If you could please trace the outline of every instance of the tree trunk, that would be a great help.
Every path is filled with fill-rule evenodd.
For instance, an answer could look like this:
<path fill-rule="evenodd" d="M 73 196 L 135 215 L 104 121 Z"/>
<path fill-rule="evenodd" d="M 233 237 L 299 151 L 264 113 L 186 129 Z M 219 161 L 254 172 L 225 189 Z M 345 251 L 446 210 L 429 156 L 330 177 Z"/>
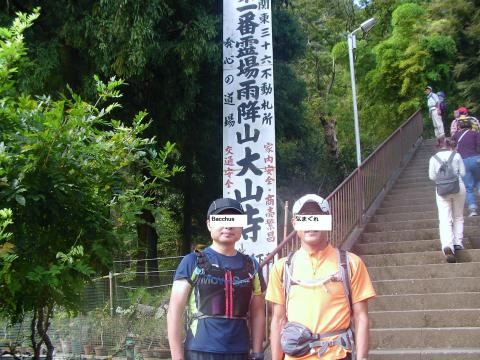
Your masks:
<path fill-rule="evenodd" d="M 338 161 L 340 152 L 339 152 L 337 135 L 336 132 L 336 118 L 326 119 L 326 117 L 320 114 L 320 122 L 324 130 L 324 134 L 327 147 L 329 153 L 334 159 Z"/>
<path fill-rule="evenodd" d="M 49 305 L 47 308 L 47 313 L 45 317 L 45 321 L 43 327 L 44 331 L 42 335 L 43 342 L 45 343 L 47 347 L 47 351 L 46 360 L 53 360 L 53 357 L 54 347 L 50 338 L 48 334 L 48 330 L 50 326 L 50 322 L 53 315 L 53 305 Z"/>
<path fill-rule="evenodd" d="M 146 237 L 147 239 L 146 233 L 145 224 L 140 224 L 140 222 L 137 226 L 137 231 L 138 241 L 136 255 L 137 260 L 136 267 L 136 285 L 144 285 L 145 276 L 146 268 L 146 264 L 144 259 L 146 258 Z"/>
<path fill-rule="evenodd" d="M 327 146 L 328 152 L 334 161 L 338 172 L 342 174 L 342 179 L 347 173 L 346 169 L 340 160 L 340 151 L 338 146 L 338 142 L 336 130 L 336 118 L 332 117 L 331 119 L 327 119 L 324 115 L 320 115 L 320 122 L 324 130 L 325 141 Z"/>
<path fill-rule="evenodd" d="M 37 343 L 36 338 L 36 334 L 37 334 L 36 330 L 37 324 L 37 312 L 35 309 L 33 312 L 33 316 L 31 322 L 31 332 L 30 336 L 33 352 L 33 358 L 35 359 L 39 359 L 41 354 L 40 353 L 42 342 Z"/>
<path fill-rule="evenodd" d="M 34 353 L 33 356 L 33 360 L 39 360 L 41 356 L 41 348 L 42 344 L 45 344 L 47 348 L 46 360 L 53 360 L 54 347 L 48 334 L 48 330 L 50 326 L 50 321 L 53 315 L 53 305 L 49 305 L 47 306 L 42 306 L 34 310 L 32 319 L 31 324 L 31 332 L 30 336 Z M 36 339 L 37 334 L 41 339 L 38 343 Z"/>
<path fill-rule="evenodd" d="M 147 259 L 153 259 L 145 261 L 145 271 L 147 272 L 145 275 L 146 280 L 149 285 L 159 285 L 159 279 L 157 254 L 158 237 L 154 225 L 155 219 L 151 211 L 144 209 L 141 216 L 143 223 L 137 226 L 137 231 L 139 238 L 139 243 L 143 245 L 145 250 L 144 252 Z"/>

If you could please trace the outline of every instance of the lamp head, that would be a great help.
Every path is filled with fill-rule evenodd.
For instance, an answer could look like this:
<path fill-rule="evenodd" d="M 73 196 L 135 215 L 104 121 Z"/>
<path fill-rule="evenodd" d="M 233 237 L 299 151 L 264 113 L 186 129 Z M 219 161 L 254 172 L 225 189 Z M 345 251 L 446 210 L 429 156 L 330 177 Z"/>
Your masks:
<path fill-rule="evenodd" d="M 365 21 L 360 25 L 360 29 L 362 30 L 364 34 L 368 33 L 372 27 L 376 24 L 376 22 L 375 18 L 371 18 Z"/>

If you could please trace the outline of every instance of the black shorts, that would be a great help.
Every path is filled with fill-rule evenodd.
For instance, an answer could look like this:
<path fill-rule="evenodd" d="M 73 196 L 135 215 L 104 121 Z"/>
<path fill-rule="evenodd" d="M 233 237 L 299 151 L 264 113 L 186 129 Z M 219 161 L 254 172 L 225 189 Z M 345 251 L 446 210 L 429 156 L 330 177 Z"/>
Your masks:
<path fill-rule="evenodd" d="M 229 353 L 221 354 L 223 353 L 216 353 L 204 352 L 189 350 L 185 350 L 185 360 L 248 360 L 249 358 L 248 353 L 237 353 L 233 354 Z"/>

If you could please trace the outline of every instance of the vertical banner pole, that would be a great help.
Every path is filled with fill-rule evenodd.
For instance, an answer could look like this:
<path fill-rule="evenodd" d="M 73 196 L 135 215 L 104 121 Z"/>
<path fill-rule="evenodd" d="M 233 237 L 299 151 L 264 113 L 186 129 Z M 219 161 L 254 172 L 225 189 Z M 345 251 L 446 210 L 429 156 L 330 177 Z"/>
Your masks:
<path fill-rule="evenodd" d="M 288 213 L 289 209 L 289 205 L 288 201 L 285 202 L 284 213 L 284 230 L 283 239 L 287 239 L 286 238 L 288 234 L 288 217 L 289 219 Z"/>
<path fill-rule="evenodd" d="M 237 199 L 241 202 L 247 215 L 247 225 L 243 231 L 242 238 L 237 244 L 237 249 L 249 255 L 253 255 L 260 261 L 277 246 L 276 156 L 275 147 L 275 126 L 271 5 L 269 0 L 224 0 L 223 5 L 223 144 L 223 196 Z"/>

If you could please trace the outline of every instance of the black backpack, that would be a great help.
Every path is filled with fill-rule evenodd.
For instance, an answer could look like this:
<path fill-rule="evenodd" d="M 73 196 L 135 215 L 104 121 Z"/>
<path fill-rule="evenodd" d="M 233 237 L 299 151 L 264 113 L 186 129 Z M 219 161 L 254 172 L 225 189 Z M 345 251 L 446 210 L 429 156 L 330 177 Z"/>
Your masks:
<path fill-rule="evenodd" d="M 450 156 L 447 161 L 443 161 L 436 155 L 433 156 L 441 165 L 437 172 L 435 181 L 437 194 L 440 196 L 444 196 L 457 193 L 460 191 L 459 182 L 459 178 L 457 172 L 453 169 L 452 162 L 456 152 L 453 150 Z"/>

